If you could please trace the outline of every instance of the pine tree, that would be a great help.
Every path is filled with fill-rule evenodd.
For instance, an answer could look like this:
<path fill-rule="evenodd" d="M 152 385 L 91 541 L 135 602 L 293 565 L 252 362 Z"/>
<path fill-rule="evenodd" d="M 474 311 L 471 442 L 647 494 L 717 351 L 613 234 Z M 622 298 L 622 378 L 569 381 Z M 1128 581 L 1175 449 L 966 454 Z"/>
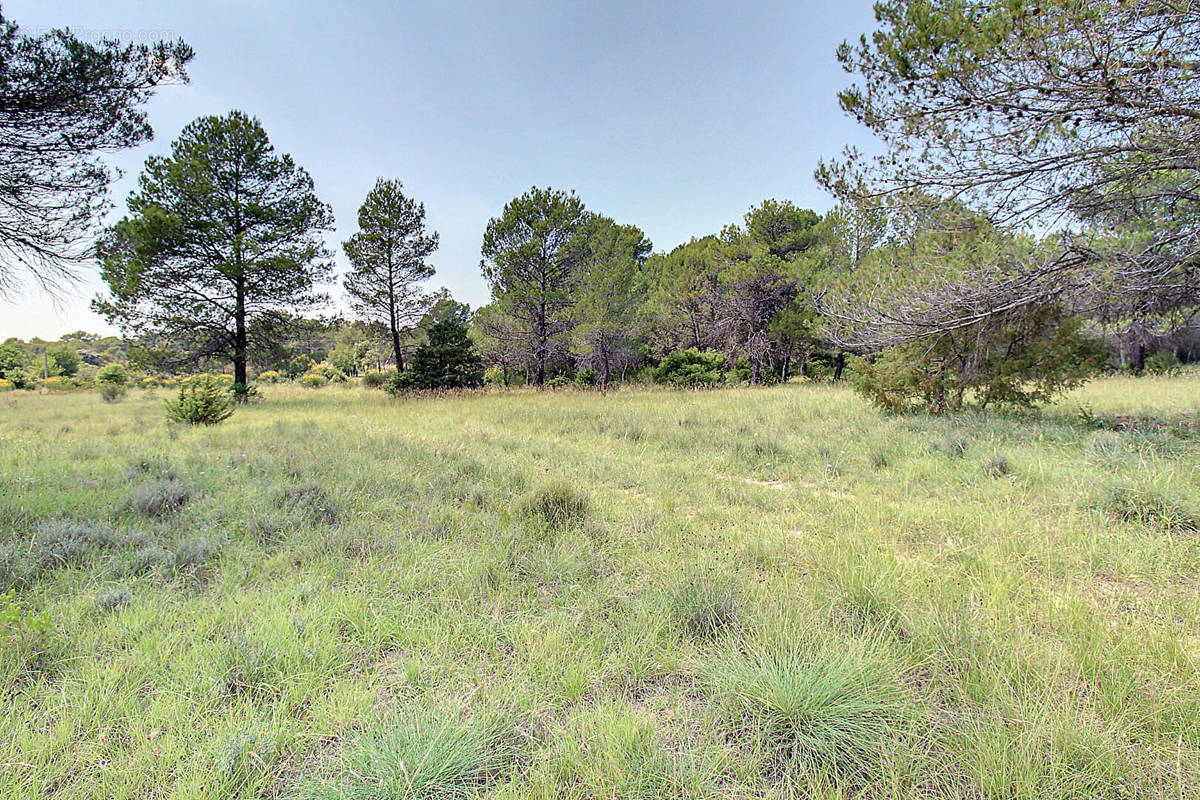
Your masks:
<path fill-rule="evenodd" d="M 416 349 L 410 369 L 404 374 L 410 387 L 418 389 L 447 389 L 480 387 L 483 383 L 483 366 L 481 358 L 469 336 L 466 324 L 456 317 L 450 317 L 434 324 L 429 331 L 427 342 Z"/>

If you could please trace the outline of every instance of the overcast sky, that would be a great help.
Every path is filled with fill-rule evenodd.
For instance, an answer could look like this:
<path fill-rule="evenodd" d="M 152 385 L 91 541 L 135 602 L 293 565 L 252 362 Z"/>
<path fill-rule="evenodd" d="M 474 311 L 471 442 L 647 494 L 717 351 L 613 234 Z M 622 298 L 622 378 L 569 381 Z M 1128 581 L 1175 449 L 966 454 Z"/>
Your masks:
<path fill-rule="evenodd" d="M 7 0 L 3 13 L 27 31 L 70 26 L 80 37 L 183 38 L 196 50 L 190 85 L 164 87 L 148 106 L 156 140 L 113 159 L 126 175 L 113 189 L 117 218 L 147 154 L 165 152 L 182 127 L 197 116 L 240 109 L 259 117 L 277 150 L 289 153 L 313 175 L 319 196 L 332 205 L 338 226 L 328 239 L 332 248 L 353 233 L 357 207 L 378 176 L 397 178 L 426 206 L 429 224 L 442 235 L 430 288 L 445 286 L 474 307 L 489 301 L 479 269 L 479 249 L 485 224 L 509 199 L 534 185 L 576 190 L 589 208 L 641 227 L 661 251 L 739 220 L 749 206 L 771 196 L 825 211 L 832 202 L 811 178 L 818 157 L 836 156 L 846 144 L 869 145 L 868 135 L 838 109 L 835 93 L 851 80 L 835 62 L 835 47 L 873 28 L 869 0 L 802 2 L 568 2 L 289 3 L 247 0 L 199 3 Z M 87 306 L 102 285 L 93 269 L 72 295 L 56 305 L 31 288 L 21 297 L 0 299 L 0 341 L 9 336 L 54 338 L 73 330 L 112 332 Z M 336 308 L 345 308 L 341 290 L 331 286 Z"/>

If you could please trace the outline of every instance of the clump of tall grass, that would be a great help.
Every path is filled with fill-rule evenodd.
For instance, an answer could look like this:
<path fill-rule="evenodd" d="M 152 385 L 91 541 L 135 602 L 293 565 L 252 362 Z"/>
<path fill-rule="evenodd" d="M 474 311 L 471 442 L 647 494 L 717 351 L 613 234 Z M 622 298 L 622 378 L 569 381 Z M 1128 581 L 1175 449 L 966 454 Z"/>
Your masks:
<path fill-rule="evenodd" d="M 674 611 L 687 636 L 697 639 L 712 639 L 736 626 L 740 612 L 740 602 L 738 594 L 732 586 L 711 573 L 690 577 L 676 588 L 672 596 Z"/>
<path fill-rule="evenodd" d="M 279 750 L 276 733 L 268 725 L 265 719 L 261 718 L 242 725 L 226 735 L 219 741 L 216 757 L 216 769 L 224 779 L 228 790 L 237 794 L 249 787 L 257 780 L 262 778 L 275 760 Z"/>
<path fill-rule="evenodd" d="M 1153 488 L 1126 484 L 1112 485 L 1098 503 L 1099 507 L 1114 518 L 1124 522 L 1140 524 L 1150 528 L 1169 533 L 1176 532 L 1193 533 L 1200 529 L 1200 510 L 1191 505 L 1182 497 Z"/>
<path fill-rule="evenodd" d="M 821 642 L 800 638 L 784 643 L 746 641 L 726 649 L 703 669 L 706 685 L 722 710 L 724 721 L 730 733 L 745 744 L 762 748 L 770 757 L 770 765 L 786 776 L 802 774 L 865 786 L 879 775 L 890 750 L 905 740 L 910 716 L 901 691 L 887 676 L 886 670 L 864 654 L 833 641 Z"/>
<path fill-rule="evenodd" d="M 286 487 L 276 494 L 277 504 L 291 512 L 299 515 L 312 523 L 330 525 L 336 525 L 340 520 L 340 512 L 336 502 L 326 489 L 316 484 L 305 484 Z"/>
<path fill-rule="evenodd" d="M 127 479 L 132 483 L 149 479 L 171 481 L 180 481 L 182 477 L 178 470 L 166 459 L 159 457 L 147 457 L 132 462 L 128 468 L 126 474 Z"/>
<path fill-rule="evenodd" d="M 552 531 L 560 531 L 576 525 L 585 518 L 589 510 L 589 503 L 586 495 L 565 482 L 559 481 L 547 484 L 524 495 L 518 505 L 518 513 L 524 518 L 539 522 Z"/>
<path fill-rule="evenodd" d="M 333 778 L 304 784 L 299 796 L 313 800 L 467 800 L 480 797 L 508 776 L 524 755 L 522 744 L 514 729 L 502 715 L 483 713 L 465 720 L 448 710 L 424 709 L 399 715 L 385 727 L 365 735 L 347 748 Z"/>
<path fill-rule="evenodd" d="M 234 630 L 226 636 L 221 650 L 215 661 L 214 689 L 219 697 L 228 699 L 242 697 L 257 699 L 272 696 L 278 692 L 283 674 L 275 653 L 265 645 L 252 639 L 241 630 Z"/>
<path fill-rule="evenodd" d="M 998 454 L 994 454 L 986 459 L 983 469 L 985 475 L 992 478 L 1000 478 L 1009 473 L 1009 464 L 1008 460 L 1004 455 Z"/>

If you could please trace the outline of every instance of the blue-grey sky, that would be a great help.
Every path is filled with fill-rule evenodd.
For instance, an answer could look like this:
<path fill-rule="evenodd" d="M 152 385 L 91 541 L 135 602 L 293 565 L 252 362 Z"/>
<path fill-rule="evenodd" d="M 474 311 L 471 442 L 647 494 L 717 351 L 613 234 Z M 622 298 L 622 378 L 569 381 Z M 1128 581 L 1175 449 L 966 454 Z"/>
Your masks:
<path fill-rule="evenodd" d="M 156 140 L 112 159 L 126 174 L 113 190 L 117 218 L 147 154 L 165 152 L 182 127 L 197 116 L 241 109 L 259 117 L 277 149 L 289 153 L 314 176 L 318 194 L 333 207 L 338 226 L 328 237 L 332 248 L 354 232 L 357 207 L 378 176 L 399 178 L 426 207 L 429 225 L 442 234 L 431 287 L 445 286 L 474 307 L 489 300 L 479 270 L 479 248 L 485 224 L 509 199 L 535 185 L 576 190 L 589 208 L 641 227 L 660 251 L 738 220 L 749 206 L 771 196 L 825 211 L 832 202 L 811 178 L 817 158 L 837 155 L 846 144 L 868 145 L 868 135 L 838 109 L 835 93 L 851 80 L 835 62 L 835 47 L 874 27 L 869 0 L 701 2 L 595 1 L 286 3 L 269 0 L 194 2 L 71 0 L 6 0 L 3 12 L 29 32 L 48 27 L 70 27 L 84 37 L 183 38 L 196 49 L 189 86 L 165 86 L 147 106 Z M 54 338 L 72 330 L 111 331 L 87 306 L 102 285 L 94 270 L 58 307 L 31 288 L 18 298 L 0 301 L 0 341 L 10 336 Z M 336 308 L 344 308 L 341 289 L 331 286 Z"/>

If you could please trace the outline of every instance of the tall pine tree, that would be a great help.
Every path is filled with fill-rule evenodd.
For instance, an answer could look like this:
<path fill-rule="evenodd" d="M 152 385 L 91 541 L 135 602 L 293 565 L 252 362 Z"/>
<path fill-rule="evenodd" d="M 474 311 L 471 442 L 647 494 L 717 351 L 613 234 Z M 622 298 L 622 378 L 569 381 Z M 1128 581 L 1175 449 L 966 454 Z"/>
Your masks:
<path fill-rule="evenodd" d="M 438 248 L 439 238 L 437 232 L 426 233 L 424 206 L 403 194 L 401 181 L 380 178 L 358 211 L 359 231 L 342 245 L 353 269 L 345 278 L 345 288 L 355 310 L 362 318 L 387 326 L 397 369 L 404 369 L 401 335 L 421 319 L 432 303 L 419 284 L 433 275 L 436 270 L 425 261 Z"/>
<path fill-rule="evenodd" d="M 253 340 L 258 336 L 277 336 L 292 313 L 319 306 L 325 299 L 315 286 L 330 279 L 332 270 L 321 234 L 333 226 L 332 210 L 315 196 L 312 178 L 287 155 L 277 155 L 258 119 L 236 110 L 223 117 L 205 116 L 186 126 L 167 157 L 155 156 L 148 159 L 137 190 L 128 200 L 130 214 L 111 228 L 98 247 L 110 296 L 97 298 L 92 306 L 130 333 L 162 335 L 180 345 L 189 356 L 224 357 L 233 361 L 235 384 L 247 384 L 247 361 L 252 348 L 268 348 L 272 342 Z"/>

